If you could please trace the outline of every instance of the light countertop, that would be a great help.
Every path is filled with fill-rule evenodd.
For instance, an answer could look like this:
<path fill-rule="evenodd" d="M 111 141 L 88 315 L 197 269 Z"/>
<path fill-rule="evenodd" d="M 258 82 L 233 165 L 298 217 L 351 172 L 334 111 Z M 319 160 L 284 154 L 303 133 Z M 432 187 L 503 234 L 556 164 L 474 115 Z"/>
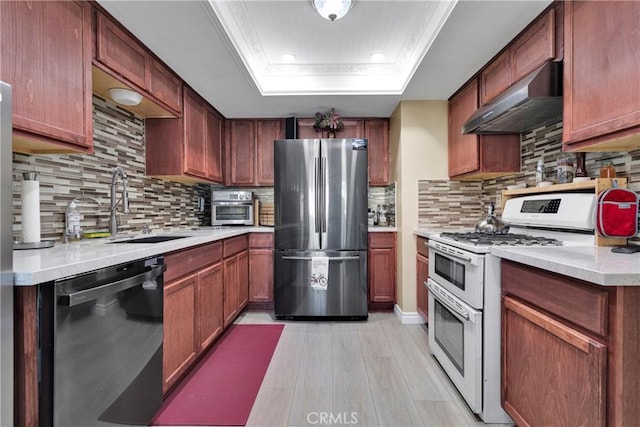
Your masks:
<path fill-rule="evenodd" d="M 274 227 L 233 227 L 222 229 L 209 229 L 205 227 L 195 230 L 184 230 L 154 233 L 145 236 L 180 235 L 185 235 L 190 237 L 158 243 L 141 244 L 137 243 L 109 243 L 110 239 L 89 239 L 78 242 L 68 243 L 57 243 L 53 248 L 26 250 L 13 250 L 14 285 L 19 286 L 30 286 L 84 273 L 98 269 L 188 248 L 248 233 L 259 232 L 274 232 Z M 394 227 L 370 227 L 368 232 L 394 232 L 398 229 Z M 123 235 L 117 238 L 123 238 L 128 237 Z"/>
<path fill-rule="evenodd" d="M 190 237 L 165 242 L 144 244 L 122 243 L 109 243 L 109 239 L 90 239 L 66 244 L 58 243 L 53 248 L 26 250 L 13 250 L 14 286 L 29 286 L 83 273 L 102 268 L 175 251 L 198 245 L 204 244 L 252 232 L 273 232 L 273 227 L 234 227 L 226 229 L 183 230 L 150 234 L 145 236 L 164 235 L 185 235 Z M 121 238 L 127 236 L 117 236 Z"/>
<path fill-rule="evenodd" d="M 611 247 L 590 246 L 557 246 L 535 247 L 498 246 L 491 248 L 491 253 L 501 258 L 510 260 L 556 273 L 572 277 L 603 286 L 640 286 L 640 253 L 628 254 L 611 253 Z"/>

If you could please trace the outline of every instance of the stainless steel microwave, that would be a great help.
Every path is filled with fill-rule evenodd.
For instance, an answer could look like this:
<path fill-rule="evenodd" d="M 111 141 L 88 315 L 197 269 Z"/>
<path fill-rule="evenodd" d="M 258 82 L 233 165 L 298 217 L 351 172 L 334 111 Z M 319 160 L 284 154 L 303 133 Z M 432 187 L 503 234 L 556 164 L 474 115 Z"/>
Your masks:
<path fill-rule="evenodd" d="M 212 225 L 254 225 L 253 193 L 249 191 L 212 191 L 212 208 L 211 212 L 212 218 Z"/>

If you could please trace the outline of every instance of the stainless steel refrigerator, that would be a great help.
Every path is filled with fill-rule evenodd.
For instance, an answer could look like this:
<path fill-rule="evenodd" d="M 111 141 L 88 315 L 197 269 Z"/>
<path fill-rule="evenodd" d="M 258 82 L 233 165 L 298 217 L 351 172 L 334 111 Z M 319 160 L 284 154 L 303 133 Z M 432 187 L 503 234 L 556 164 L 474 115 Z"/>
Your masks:
<path fill-rule="evenodd" d="M 13 425 L 13 350 L 13 265 L 12 208 L 12 94 L 10 85 L 0 81 L 0 319 L 1 323 L 0 334 L 0 425 L 5 426 Z"/>
<path fill-rule="evenodd" d="M 274 296 L 276 318 L 281 319 L 340 317 L 354 319 L 366 319 L 368 315 L 367 302 L 367 236 L 368 182 L 367 139 L 288 139 L 275 141 L 274 148 L 275 174 L 274 189 L 275 219 Z"/>

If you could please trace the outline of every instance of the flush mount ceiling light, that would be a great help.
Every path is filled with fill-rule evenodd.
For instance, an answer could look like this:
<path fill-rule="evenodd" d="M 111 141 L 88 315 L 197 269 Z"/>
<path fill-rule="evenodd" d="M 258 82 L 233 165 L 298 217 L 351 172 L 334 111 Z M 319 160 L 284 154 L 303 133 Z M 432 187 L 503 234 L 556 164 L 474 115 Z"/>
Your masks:
<path fill-rule="evenodd" d="M 129 106 L 135 106 L 141 103 L 142 99 L 142 95 L 134 91 L 128 89 L 120 88 L 110 88 L 108 91 L 113 101 L 119 104 Z"/>
<path fill-rule="evenodd" d="M 341 18 L 345 16 L 352 6 L 352 0 L 312 0 L 312 5 L 316 10 L 322 17 L 331 21 L 334 21 Z"/>

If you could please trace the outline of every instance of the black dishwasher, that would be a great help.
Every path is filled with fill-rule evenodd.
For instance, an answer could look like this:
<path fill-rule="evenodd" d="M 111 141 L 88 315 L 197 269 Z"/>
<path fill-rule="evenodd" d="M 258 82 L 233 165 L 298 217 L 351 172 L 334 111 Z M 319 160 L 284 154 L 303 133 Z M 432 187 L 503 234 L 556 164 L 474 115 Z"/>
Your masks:
<path fill-rule="evenodd" d="M 40 317 L 40 425 L 47 426 L 148 425 L 162 404 L 163 280 L 163 256 L 118 265 L 57 281 L 47 286 L 41 286 L 39 297 Z"/>

